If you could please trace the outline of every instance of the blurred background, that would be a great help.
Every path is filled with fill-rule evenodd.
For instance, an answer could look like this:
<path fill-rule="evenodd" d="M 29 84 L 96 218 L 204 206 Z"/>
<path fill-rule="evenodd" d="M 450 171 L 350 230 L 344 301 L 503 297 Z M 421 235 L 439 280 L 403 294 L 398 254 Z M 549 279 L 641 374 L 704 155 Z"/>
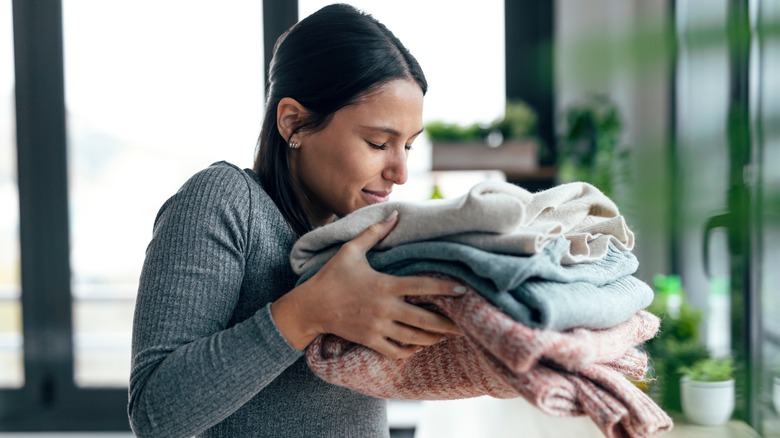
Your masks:
<path fill-rule="evenodd" d="M 780 436 L 780 272 L 780 2 L 772 0 L 608 0 L 354 1 L 347 1 L 384 22 L 420 61 L 430 85 L 424 112 L 426 131 L 410 157 L 410 182 L 395 192 L 397 201 L 458 196 L 483 179 L 506 180 L 534 191 L 572 180 L 591 181 L 616 201 L 636 236 L 637 276 L 657 288 L 652 310 L 662 317 L 662 335 L 651 343 L 653 383 L 645 388 L 670 413 L 679 412 L 679 367 L 703 359 L 733 358 L 736 393 L 733 420 L 725 427 L 748 436 Z M 138 277 L 157 209 L 195 172 L 220 159 L 251 168 L 263 111 L 266 70 L 275 39 L 291 24 L 331 2 L 322 0 L 0 0 L 0 437 L 22 432 L 128 432 L 126 413 L 132 315 Z M 396 435 L 436 436 L 429 424 L 437 407 L 425 403 L 392 403 L 390 417 Z M 563 436 L 563 422 L 536 417 L 539 436 Z M 468 422 L 485 425 L 476 405 L 462 405 Z M 489 419 L 509 431 L 517 416 Z M 515 407 L 535 416 L 530 405 Z M 470 425 L 454 422 L 464 434 Z"/>

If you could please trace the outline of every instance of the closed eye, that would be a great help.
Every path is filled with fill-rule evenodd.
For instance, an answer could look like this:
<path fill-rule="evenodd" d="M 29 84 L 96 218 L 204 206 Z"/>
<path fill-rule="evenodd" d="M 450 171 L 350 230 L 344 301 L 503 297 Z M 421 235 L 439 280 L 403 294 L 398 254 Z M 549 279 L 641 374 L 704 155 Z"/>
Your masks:
<path fill-rule="evenodd" d="M 386 143 L 379 145 L 381 144 L 376 144 L 369 141 L 367 143 L 373 148 L 379 150 L 385 150 L 389 147 Z M 406 151 L 410 151 L 414 149 L 412 144 L 409 145 L 405 145 L 405 149 Z"/>

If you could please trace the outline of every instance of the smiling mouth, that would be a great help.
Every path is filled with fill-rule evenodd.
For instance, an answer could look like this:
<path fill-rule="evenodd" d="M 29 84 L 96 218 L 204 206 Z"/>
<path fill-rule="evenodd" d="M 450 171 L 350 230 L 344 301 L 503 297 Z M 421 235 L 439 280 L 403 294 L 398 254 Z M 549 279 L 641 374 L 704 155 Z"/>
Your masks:
<path fill-rule="evenodd" d="M 362 190 L 361 192 L 364 198 L 371 204 L 381 203 L 389 201 L 389 197 L 390 193 L 373 192 L 365 190 Z"/>

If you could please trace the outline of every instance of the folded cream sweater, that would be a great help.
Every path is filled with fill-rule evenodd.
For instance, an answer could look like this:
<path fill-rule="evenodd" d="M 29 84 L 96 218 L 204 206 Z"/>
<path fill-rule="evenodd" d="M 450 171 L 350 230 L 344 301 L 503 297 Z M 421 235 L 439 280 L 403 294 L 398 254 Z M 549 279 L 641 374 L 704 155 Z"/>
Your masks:
<path fill-rule="evenodd" d="M 434 200 L 416 203 L 404 202 L 390 202 L 372 205 L 358 210 L 331 224 L 308 233 L 295 243 L 290 257 L 293 269 L 299 275 L 310 267 L 330 258 L 338 249 L 341 244 L 355 237 L 370 225 L 381 221 L 396 209 L 399 213 L 399 220 L 394 230 L 373 249 L 382 250 L 406 243 L 428 240 L 441 240 L 461 243 L 490 252 L 521 255 L 536 254 L 549 241 L 562 235 L 571 242 L 569 251 L 562 260 L 562 264 L 573 264 L 597 260 L 605 255 L 611 242 L 620 250 L 633 250 L 634 236 L 614 203 L 594 186 L 582 182 L 563 184 L 534 194 L 511 183 L 487 181 L 477 184 L 466 195 L 448 200 Z"/>

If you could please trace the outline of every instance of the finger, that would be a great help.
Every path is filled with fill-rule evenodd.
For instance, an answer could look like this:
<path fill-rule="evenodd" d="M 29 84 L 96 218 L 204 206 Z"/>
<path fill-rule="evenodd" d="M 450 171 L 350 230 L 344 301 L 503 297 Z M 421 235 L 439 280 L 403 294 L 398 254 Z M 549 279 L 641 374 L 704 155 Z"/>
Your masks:
<path fill-rule="evenodd" d="M 396 322 L 402 323 L 410 327 L 439 334 L 448 334 L 461 335 L 462 331 L 452 320 L 447 317 L 411 304 L 405 304 L 403 313 L 399 317 L 395 318 Z"/>
<path fill-rule="evenodd" d="M 377 223 L 371 225 L 349 242 L 346 244 L 352 246 L 364 253 L 367 252 L 382 239 L 387 236 L 397 223 L 398 217 L 398 213 L 395 209 L 384 221 Z"/>
<path fill-rule="evenodd" d="M 395 359 L 406 359 L 410 357 L 421 350 L 423 347 L 416 345 L 402 345 L 388 338 L 384 338 L 384 339 L 368 347 L 383 355 Z"/>
<path fill-rule="evenodd" d="M 396 323 L 393 332 L 388 335 L 393 340 L 401 344 L 405 345 L 428 346 L 436 344 L 442 341 L 444 337 L 441 333 L 435 333 L 419 329 L 400 323 Z"/>
<path fill-rule="evenodd" d="M 445 295 L 456 296 L 463 295 L 471 290 L 468 286 L 453 280 L 447 280 L 429 277 L 423 277 L 411 276 L 409 277 L 399 277 L 399 283 L 392 288 L 397 291 L 400 295 L 406 296 L 413 295 Z"/>

